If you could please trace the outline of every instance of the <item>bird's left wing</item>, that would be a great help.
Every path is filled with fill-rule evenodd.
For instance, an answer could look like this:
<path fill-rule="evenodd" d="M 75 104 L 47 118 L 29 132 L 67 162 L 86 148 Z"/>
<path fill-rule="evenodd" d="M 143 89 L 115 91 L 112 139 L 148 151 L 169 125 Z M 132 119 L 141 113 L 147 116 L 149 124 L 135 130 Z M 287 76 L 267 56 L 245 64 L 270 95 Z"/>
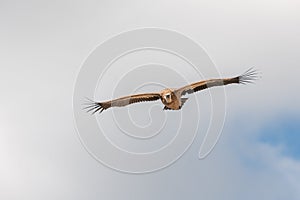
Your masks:
<path fill-rule="evenodd" d="M 146 94 L 141 94 L 131 95 L 115 99 L 110 101 L 100 102 L 95 102 L 90 100 L 90 101 L 86 107 L 84 109 L 88 110 L 86 111 L 88 112 L 92 112 L 92 114 L 93 114 L 99 111 L 100 114 L 102 111 L 107 109 L 111 107 L 119 107 L 126 106 L 130 104 L 146 101 L 154 101 L 160 99 L 160 94 L 158 93 L 144 93 Z"/>
<path fill-rule="evenodd" d="M 215 79 L 211 79 L 198 82 L 185 86 L 174 91 L 179 96 L 186 95 L 184 94 L 189 94 L 212 87 L 217 86 L 223 86 L 229 84 L 237 83 L 238 84 L 243 84 L 250 83 L 257 79 L 258 77 L 258 72 L 255 70 L 251 68 L 244 73 L 242 75 L 231 78 Z"/>

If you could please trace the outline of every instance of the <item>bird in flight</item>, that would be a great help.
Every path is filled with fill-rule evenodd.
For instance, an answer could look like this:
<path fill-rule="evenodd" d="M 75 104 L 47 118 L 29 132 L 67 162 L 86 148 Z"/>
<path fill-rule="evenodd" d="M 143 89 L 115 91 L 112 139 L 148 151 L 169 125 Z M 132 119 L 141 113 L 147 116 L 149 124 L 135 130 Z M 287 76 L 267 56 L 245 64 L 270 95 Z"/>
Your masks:
<path fill-rule="evenodd" d="M 180 110 L 184 104 L 189 98 L 183 98 L 182 96 L 203 90 L 211 87 L 220 86 L 224 86 L 230 84 L 244 84 L 251 83 L 258 78 L 258 72 L 252 68 L 251 68 L 242 74 L 242 75 L 231 78 L 210 79 L 190 84 L 183 87 L 177 89 L 173 89 L 167 88 L 157 93 L 149 93 L 137 94 L 126 96 L 119 98 L 107 101 L 99 102 L 90 100 L 90 102 L 84 108 L 88 112 L 92 112 L 92 114 L 99 112 L 100 113 L 109 108 L 114 107 L 121 107 L 126 106 L 130 104 L 147 101 L 155 101 L 160 100 L 164 105 L 163 110 Z"/>

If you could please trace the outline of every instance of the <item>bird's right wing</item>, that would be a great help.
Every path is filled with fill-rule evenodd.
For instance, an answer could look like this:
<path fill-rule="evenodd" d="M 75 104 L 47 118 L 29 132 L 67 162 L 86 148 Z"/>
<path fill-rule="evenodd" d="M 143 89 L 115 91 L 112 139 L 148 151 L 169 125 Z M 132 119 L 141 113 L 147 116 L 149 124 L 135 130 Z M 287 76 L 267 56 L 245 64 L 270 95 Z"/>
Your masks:
<path fill-rule="evenodd" d="M 144 94 L 139 94 L 127 96 L 115 99 L 110 101 L 100 102 L 95 102 L 90 100 L 90 101 L 86 107 L 84 109 L 88 110 L 86 111 L 88 112 L 92 112 L 92 114 L 93 114 L 99 111 L 100 114 L 102 111 L 107 109 L 111 107 L 119 107 L 126 106 L 130 104 L 146 101 L 155 101 L 160 99 L 160 94 L 158 93 L 146 93 Z"/>

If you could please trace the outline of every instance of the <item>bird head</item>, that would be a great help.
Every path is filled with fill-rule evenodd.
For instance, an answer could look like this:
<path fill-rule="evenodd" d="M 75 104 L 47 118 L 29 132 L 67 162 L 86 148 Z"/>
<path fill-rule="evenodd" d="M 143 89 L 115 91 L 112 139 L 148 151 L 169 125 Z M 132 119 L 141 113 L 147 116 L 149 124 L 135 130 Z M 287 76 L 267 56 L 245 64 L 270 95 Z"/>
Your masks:
<path fill-rule="evenodd" d="M 171 103 L 172 101 L 172 93 L 170 92 L 166 93 L 163 95 L 164 100 L 168 103 Z"/>

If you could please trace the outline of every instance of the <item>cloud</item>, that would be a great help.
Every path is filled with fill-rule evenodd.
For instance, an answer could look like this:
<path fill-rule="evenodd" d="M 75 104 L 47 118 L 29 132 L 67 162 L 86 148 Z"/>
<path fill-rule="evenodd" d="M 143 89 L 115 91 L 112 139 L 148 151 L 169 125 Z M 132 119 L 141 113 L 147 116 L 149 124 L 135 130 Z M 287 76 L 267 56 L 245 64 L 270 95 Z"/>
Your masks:
<path fill-rule="evenodd" d="M 0 7 L 1 37 L 0 84 L 2 94 L 1 99 L 0 155 L 1 163 L 0 199 L 48 199 L 100 199 L 208 199 L 299 199 L 300 164 L 298 159 L 283 152 L 280 144 L 288 148 L 290 140 L 283 143 L 266 143 L 261 139 L 266 133 L 264 127 L 277 122 L 287 116 L 297 116 L 300 110 L 299 77 L 300 72 L 299 45 L 299 17 L 297 2 L 252 1 L 248 3 L 237 1 L 224 2 L 216 1 L 205 2 L 197 1 L 182 2 L 165 0 L 156 2 L 132 1 L 122 4 L 112 1 L 108 2 L 100 1 L 89 4 L 85 2 L 71 5 L 64 3 L 51 3 L 46 6 L 30 2 L 23 4 L 6 2 Z M 223 133 L 214 151 L 205 160 L 197 160 L 202 137 L 197 137 L 195 142 L 182 158 L 170 167 L 155 173 L 138 176 L 119 173 L 105 167 L 89 156 L 80 143 L 75 131 L 72 117 L 71 99 L 73 87 L 80 64 L 94 47 L 112 35 L 128 29 L 146 26 L 155 26 L 177 30 L 191 37 L 205 47 L 208 53 L 224 76 L 240 73 L 253 65 L 263 72 L 262 79 L 254 85 L 228 87 L 227 92 L 227 117 Z"/>

